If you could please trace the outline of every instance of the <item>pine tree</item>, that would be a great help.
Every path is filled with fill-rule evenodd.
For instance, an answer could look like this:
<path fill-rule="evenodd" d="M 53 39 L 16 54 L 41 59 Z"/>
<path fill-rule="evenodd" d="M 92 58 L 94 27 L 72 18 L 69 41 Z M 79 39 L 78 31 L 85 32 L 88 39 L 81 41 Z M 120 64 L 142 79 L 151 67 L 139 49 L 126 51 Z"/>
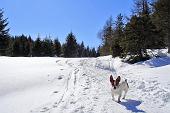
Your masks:
<path fill-rule="evenodd" d="M 91 57 L 96 57 L 97 56 L 96 53 L 97 55 L 95 48 L 92 48 L 91 53 Z"/>
<path fill-rule="evenodd" d="M 9 40 L 9 45 L 7 50 L 6 53 L 7 56 L 13 56 L 13 47 L 14 41 L 14 37 L 10 37 Z"/>
<path fill-rule="evenodd" d="M 100 55 L 100 45 L 97 49 L 96 56 L 97 57 L 101 56 Z"/>
<path fill-rule="evenodd" d="M 19 56 L 20 52 L 19 48 L 20 46 L 19 47 L 20 43 L 18 37 L 15 36 L 13 47 L 13 56 Z"/>
<path fill-rule="evenodd" d="M 32 57 L 33 53 L 32 50 L 34 41 L 32 39 L 30 35 L 28 38 L 29 50 L 29 55 L 28 56 Z"/>
<path fill-rule="evenodd" d="M 103 29 L 99 34 L 100 36 L 98 37 L 100 37 L 102 41 L 101 52 L 102 55 L 111 55 L 112 53 L 112 43 L 113 39 L 112 41 L 113 37 L 113 31 L 114 33 L 113 28 L 113 21 L 111 16 L 106 22 L 106 24 Z"/>
<path fill-rule="evenodd" d="M 139 0 L 142 1 L 138 3 L 141 3 L 141 12 L 139 9 L 139 13 L 137 15 L 133 15 L 130 20 L 126 25 L 125 30 L 125 37 L 122 42 L 122 46 L 125 51 L 125 56 L 128 54 L 132 56 L 130 57 L 132 58 L 128 59 L 133 61 L 129 61 L 132 63 L 143 60 L 148 59 L 147 49 L 149 48 L 152 49 L 157 48 L 161 48 L 163 45 L 162 41 L 159 37 L 159 32 L 156 28 L 156 27 L 151 20 L 150 15 L 149 7 L 148 4 L 147 0 Z"/>
<path fill-rule="evenodd" d="M 25 56 L 25 57 L 29 55 L 30 48 L 29 45 L 27 36 L 23 35 L 19 36 L 15 36 L 15 38 L 13 44 L 13 56 Z"/>
<path fill-rule="evenodd" d="M 10 38 L 8 31 L 9 33 L 9 28 L 6 28 L 8 24 L 7 19 L 8 18 L 4 19 L 3 20 L 4 16 L 3 18 L 3 13 L 4 13 L 2 9 L 0 9 L 0 55 L 6 55 L 6 51 L 8 51 L 9 41 L 9 36 Z"/>
<path fill-rule="evenodd" d="M 126 56 L 128 54 L 132 55 L 131 56 L 129 60 L 132 60 L 128 62 L 134 63 L 138 61 L 145 60 L 143 59 L 148 59 L 147 51 L 146 50 L 149 46 L 152 47 L 154 46 L 149 44 L 151 43 L 149 42 L 154 42 L 156 41 L 150 39 L 154 39 L 154 34 L 152 33 L 150 27 L 149 29 L 150 24 L 149 26 L 145 25 L 148 23 L 142 19 L 144 18 L 139 17 L 135 15 L 135 16 L 132 17 L 129 23 L 128 22 L 125 28 L 125 36 L 126 36 L 124 40 L 124 43 L 122 45 L 124 48 Z"/>
<path fill-rule="evenodd" d="M 169 37 L 170 29 L 170 23 L 169 25 L 170 21 L 169 23 L 170 15 L 170 11 L 169 13 L 170 9 L 169 11 L 170 4 L 169 0 L 155 0 L 157 1 L 153 3 L 153 15 L 152 17 L 154 18 L 152 18 L 157 27 L 161 32 L 162 30 L 163 37 L 165 41 L 166 39 L 166 43 L 168 46 L 168 51 L 170 54 L 170 35 Z"/>
<path fill-rule="evenodd" d="M 59 57 L 61 54 L 61 45 L 58 39 L 55 39 L 54 42 L 54 54 Z"/>
<path fill-rule="evenodd" d="M 78 43 L 78 57 L 84 57 L 84 50 L 85 52 L 84 42 L 82 41 L 83 42 L 79 45 Z"/>
<path fill-rule="evenodd" d="M 84 53 L 84 57 L 90 57 L 90 49 L 88 45 L 87 47 L 85 47 Z"/>
<path fill-rule="evenodd" d="M 147 14 L 149 14 L 151 12 L 150 7 L 148 3 L 148 0 L 134 0 L 135 7 L 134 8 L 133 12 L 134 14 L 133 15 L 141 16 Z"/>
<path fill-rule="evenodd" d="M 144 40 L 141 33 L 142 32 L 141 29 L 140 22 L 140 18 L 135 15 L 136 16 L 132 16 L 129 23 L 126 24 L 125 30 L 125 34 L 126 36 L 122 43 L 122 46 L 125 51 L 126 55 L 128 54 L 133 55 L 140 55 L 141 58 L 142 56 L 142 50 L 144 42 Z"/>
<path fill-rule="evenodd" d="M 21 54 L 21 56 L 25 56 L 25 57 L 29 55 L 30 49 L 27 36 L 23 35 L 21 35 L 20 38 L 21 40 L 20 45 L 22 45 Z"/>
<path fill-rule="evenodd" d="M 121 56 L 122 51 L 121 44 L 120 44 L 122 39 L 124 36 L 124 28 L 123 17 L 120 13 L 117 17 L 117 20 L 115 22 L 115 27 L 113 35 L 113 40 L 112 44 L 113 42 L 112 47 L 112 56 L 114 57 Z"/>
<path fill-rule="evenodd" d="M 33 51 L 33 56 L 42 56 L 42 42 L 39 36 L 37 36 L 39 37 L 35 40 L 32 51 Z"/>
<path fill-rule="evenodd" d="M 66 46 L 66 43 L 63 43 L 61 47 L 61 55 L 59 56 L 64 57 L 65 57 L 64 54 Z"/>
<path fill-rule="evenodd" d="M 44 56 L 53 56 L 53 44 L 51 39 L 50 38 L 49 36 L 47 39 L 47 37 L 42 41 L 42 45 L 40 46 L 42 46 L 41 50 L 42 48 L 41 55 Z"/>
<path fill-rule="evenodd" d="M 77 57 L 78 55 L 78 49 L 76 39 L 73 33 L 71 33 L 73 32 L 69 33 L 66 39 L 66 42 L 64 48 L 64 56 L 67 57 Z"/>

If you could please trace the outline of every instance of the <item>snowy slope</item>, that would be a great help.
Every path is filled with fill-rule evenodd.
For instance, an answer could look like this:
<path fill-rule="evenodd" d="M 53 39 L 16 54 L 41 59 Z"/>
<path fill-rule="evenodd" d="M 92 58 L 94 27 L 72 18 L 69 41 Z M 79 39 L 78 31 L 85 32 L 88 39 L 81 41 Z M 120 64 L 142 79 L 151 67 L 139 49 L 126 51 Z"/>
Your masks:
<path fill-rule="evenodd" d="M 154 58 L 145 62 L 141 62 L 136 64 L 131 65 L 121 62 L 121 59 L 117 58 L 114 59 L 109 56 L 93 58 L 55 58 L 45 57 L 41 58 L 7 57 L 0 57 L 0 113 L 130 113 L 134 112 L 155 113 L 169 113 L 170 109 L 170 57 Z M 127 78 L 130 88 L 127 94 L 127 99 L 122 101 L 120 104 L 112 100 L 111 93 L 110 89 L 111 87 L 109 79 L 111 73 L 115 78 L 118 74 L 123 78 Z"/>

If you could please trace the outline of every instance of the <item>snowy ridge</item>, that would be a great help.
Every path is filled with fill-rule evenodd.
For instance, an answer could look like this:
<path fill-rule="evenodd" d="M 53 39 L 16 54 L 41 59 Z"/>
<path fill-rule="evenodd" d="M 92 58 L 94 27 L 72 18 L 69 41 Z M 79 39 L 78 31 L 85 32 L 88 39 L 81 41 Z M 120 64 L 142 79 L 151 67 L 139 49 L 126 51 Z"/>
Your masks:
<path fill-rule="evenodd" d="M 168 57 L 154 58 L 150 60 L 132 65 L 121 62 L 121 59 L 117 58 L 114 59 L 110 56 L 104 56 L 106 57 L 90 58 L 52 58 L 48 57 L 40 58 L 27 58 L 19 57 L 21 58 L 9 57 L 0 57 L 0 112 L 3 113 L 133 113 L 139 112 L 148 113 L 168 113 L 170 110 L 170 64 L 170 58 Z M 128 81 L 130 88 L 127 94 L 127 98 L 120 103 L 118 103 L 112 100 L 111 94 L 109 77 L 111 74 L 115 77 L 119 75 L 124 79 L 125 77 Z"/>

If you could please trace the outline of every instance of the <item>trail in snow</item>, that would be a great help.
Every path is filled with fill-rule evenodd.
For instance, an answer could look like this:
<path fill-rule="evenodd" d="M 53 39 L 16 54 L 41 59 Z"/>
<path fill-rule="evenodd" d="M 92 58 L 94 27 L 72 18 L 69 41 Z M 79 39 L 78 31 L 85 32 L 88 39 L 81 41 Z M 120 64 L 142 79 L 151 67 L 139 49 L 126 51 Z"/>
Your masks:
<path fill-rule="evenodd" d="M 80 60 L 76 64 L 74 60 L 68 60 L 64 63 L 67 64 L 72 69 L 70 72 L 65 86 L 67 86 L 62 90 L 65 90 L 63 94 L 60 98 L 58 102 L 54 102 L 54 104 L 49 105 L 48 109 L 39 110 L 42 112 L 57 113 L 55 112 L 63 113 L 68 113 L 66 112 L 75 113 L 83 113 L 81 112 L 88 113 L 99 113 L 118 112 L 116 111 L 123 112 L 127 112 L 126 108 L 123 106 L 126 106 L 126 102 L 122 103 L 122 105 L 117 103 L 117 102 L 112 101 L 112 99 L 110 93 L 110 88 L 109 75 L 111 74 L 115 74 L 113 64 L 112 66 L 111 56 L 106 59 L 101 58 L 95 59 L 86 59 Z M 131 105 L 131 108 L 133 108 L 133 112 L 135 112 L 139 109 L 136 108 L 137 105 Z M 131 100 L 132 101 L 136 103 L 139 101 Z M 112 106 L 117 106 L 121 108 L 121 109 L 116 108 L 118 107 L 114 107 Z M 112 76 L 116 76 L 118 75 L 114 75 Z"/>

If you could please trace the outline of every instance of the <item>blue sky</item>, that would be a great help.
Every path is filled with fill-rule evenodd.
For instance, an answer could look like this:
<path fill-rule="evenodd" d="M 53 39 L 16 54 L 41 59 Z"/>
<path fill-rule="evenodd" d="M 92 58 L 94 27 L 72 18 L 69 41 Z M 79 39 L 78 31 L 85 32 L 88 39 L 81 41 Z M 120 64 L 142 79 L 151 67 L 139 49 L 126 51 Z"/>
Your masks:
<path fill-rule="evenodd" d="M 8 18 L 9 23 L 8 27 L 10 27 L 10 34 L 13 35 L 21 35 L 19 34 L 31 35 L 34 40 L 39 33 L 42 38 L 49 35 L 54 38 L 58 37 L 59 40 L 63 43 L 68 33 L 72 31 L 76 37 L 78 42 L 84 41 L 85 45 L 89 45 L 91 47 L 97 47 L 101 43 L 99 38 L 97 37 L 97 33 L 102 29 L 107 19 L 112 16 L 114 20 L 116 16 L 120 13 L 127 16 L 131 14 L 131 10 L 133 7 L 133 0 L 0 0 L 0 8 L 3 8 L 5 13 L 5 17 Z"/>

